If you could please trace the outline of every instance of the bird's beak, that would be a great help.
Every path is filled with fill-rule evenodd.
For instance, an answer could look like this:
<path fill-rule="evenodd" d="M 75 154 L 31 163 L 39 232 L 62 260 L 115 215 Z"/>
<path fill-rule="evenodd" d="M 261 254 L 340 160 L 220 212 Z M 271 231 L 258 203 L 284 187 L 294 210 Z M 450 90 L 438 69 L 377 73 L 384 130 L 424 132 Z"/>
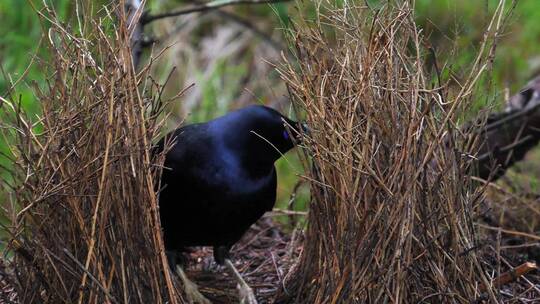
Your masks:
<path fill-rule="evenodd" d="M 304 122 L 299 122 L 291 120 L 287 118 L 285 118 L 285 122 L 291 127 L 289 131 L 289 134 L 294 138 L 297 143 L 302 142 L 302 138 L 301 134 L 305 134 L 309 135 L 310 134 L 310 130 L 306 123 Z"/>

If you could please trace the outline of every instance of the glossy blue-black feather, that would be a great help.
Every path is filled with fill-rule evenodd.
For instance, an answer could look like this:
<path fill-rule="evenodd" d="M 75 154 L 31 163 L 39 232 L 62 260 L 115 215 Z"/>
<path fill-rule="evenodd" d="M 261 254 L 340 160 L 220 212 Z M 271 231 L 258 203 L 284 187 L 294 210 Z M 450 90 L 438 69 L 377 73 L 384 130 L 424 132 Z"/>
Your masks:
<path fill-rule="evenodd" d="M 161 188 L 159 196 L 160 214 L 166 249 L 172 251 L 177 251 L 190 246 L 214 246 L 214 256 L 218 262 L 222 262 L 231 246 L 241 238 L 245 231 L 265 213 L 273 208 L 276 198 L 277 179 L 274 163 L 282 154 L 293 148 L 293 136 L 288 136 L 286 124 L 290 126 L 293 134 L 298 128 L 298 124 L 270 108 L 262 106 L 251 106 L 233 112 L 208 122 L 184 126 L 166 135 L 157 145 L 156 153 L 162 152 L 165 140 L 173 141 L 172 148 L 167 152 L 161 179 Z"/>

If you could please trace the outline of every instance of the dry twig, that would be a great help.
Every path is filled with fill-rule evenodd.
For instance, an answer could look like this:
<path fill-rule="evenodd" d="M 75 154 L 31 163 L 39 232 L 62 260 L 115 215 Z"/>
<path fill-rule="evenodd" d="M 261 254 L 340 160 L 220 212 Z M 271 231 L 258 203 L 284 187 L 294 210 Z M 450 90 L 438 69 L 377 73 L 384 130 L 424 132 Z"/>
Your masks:
<path fill-rule="evenodd" d="M 537 270 L 538 268 L 535 263 L 527 262 L 520 265 L 513 269 L 502 274 L 493 280 L 492 284 L 494 288 L 498 288 L 504 285 L 516 280 L 520 277 L 534 270 Z M 487 289 L 485 285 L 482 284 L 480 288 L 481 291 L 485 291 Z"/>

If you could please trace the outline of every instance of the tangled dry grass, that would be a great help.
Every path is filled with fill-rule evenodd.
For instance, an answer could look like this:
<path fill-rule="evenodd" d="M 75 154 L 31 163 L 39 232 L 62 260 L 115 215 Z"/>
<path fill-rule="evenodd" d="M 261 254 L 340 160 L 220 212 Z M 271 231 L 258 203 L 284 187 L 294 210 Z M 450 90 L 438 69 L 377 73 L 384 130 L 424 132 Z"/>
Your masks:
<path fill-rule="evenodd" d="M 427 74 L 424 62 L 429 54 L 420 31 L 415 25 L 412 5 L 407 1 L 392 1 L 377 10 L 346 0 L 341 7 L 324 0 L 314 2 L 319 11 L 313 20 L 305 17 L 291 34 L 298 62 L 291 62 L 281 67 L 281 72 L 289 87 L 293 102 L 301 112 L 305 112 L 312 131 L 304 143 L 312 162 L 306 162 L 312 186 L 312 200 L 303 252 L 280 299 L 290 303 L 413 303 L 423 302 L 468 303 L 482 297 L 481 286 L 490 286 L 486 265 L 477 250 L 478 244 L 472 217 L 482 198 L 482 188 L 473 185 L 467 175 L 472 164 L 476 138 L 461 132 L 456 126 L 457 117 L 471 102 L 475 85 L 485 68 L 488 57 L 493 54 L 494 42 L 504 11 L 502 1 L 495 13 L 469 77 L 456 94 L 449 94 L 438 74 Z M 485 297 L 496 303 L 496 295 L 489 287 Z"/>
<path fill-rule="evenodd" d="M 10 241 L 6 250 L 12 257 L 9 268 L 12 272 L 10 285 L 15 287 L 19 303 L 178 303 L 181 299 L 168 269 L 162 242 L 153 175 L 155 171 L 149 151 L 151 144 L 159 129 L 158 115 L 161 109 L 160 86 L 147 74 L 148 66 L 136 74 L 130 51 L 130 32 L 135 24 L 125 24 L 126 18 L 122 5 L 117 4 L 97 9 L 90 2 L 77 2 L 77 23 L 74 28 L 63 26 L 52 7 L 45 7 L 39 14 L 47 30 L 43 42 L 52 55 L 49 62 L 39 62 L 48 78 L 46 87 L 34 87 L 42 112 L 37 122 L 20 111 L 20 101 L 14 96 L 2 100 L 5 117 L 12 117 L 12 123 L 5 136 L 15 136 L 17 145 L 11 148 L 15 167 L 10 178 L 12 205 L 8 206 L 9 224 L 4 230 L 9 234 Z"/>

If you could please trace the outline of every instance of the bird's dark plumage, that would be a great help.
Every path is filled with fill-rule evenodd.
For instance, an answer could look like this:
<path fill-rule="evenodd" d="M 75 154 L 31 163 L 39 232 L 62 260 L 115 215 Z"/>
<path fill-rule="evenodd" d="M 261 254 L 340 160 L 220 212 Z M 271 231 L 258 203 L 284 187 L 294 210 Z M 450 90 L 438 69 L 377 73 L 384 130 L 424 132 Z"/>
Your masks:
<path fill-rule="evenodd" d="M 282 154 L 293 148 L 293 141 L 285 126 L 290 125 L 292 134 L 297 134 L 298 123 L 288 119 L 275 110 L 262 106 L 249 106 L 205 123 L 187 125 L 170 133 L 158 143 L 155 153 L 162 151 L 166 140 L 171 140 L 175 145 L 167 152 L 161 181 L 161 191 L 159 195 L 160 215 L 163 228 L 166 249 L 170 251 L 179 251 L 188 246 L 214 246 L 214 257 L 219 264 L 227 257 L 230 247 L 241 238 L 245 231 L 267 211 L 271 210 L 275 202 L 277 181 L 274 163 Z"/>

